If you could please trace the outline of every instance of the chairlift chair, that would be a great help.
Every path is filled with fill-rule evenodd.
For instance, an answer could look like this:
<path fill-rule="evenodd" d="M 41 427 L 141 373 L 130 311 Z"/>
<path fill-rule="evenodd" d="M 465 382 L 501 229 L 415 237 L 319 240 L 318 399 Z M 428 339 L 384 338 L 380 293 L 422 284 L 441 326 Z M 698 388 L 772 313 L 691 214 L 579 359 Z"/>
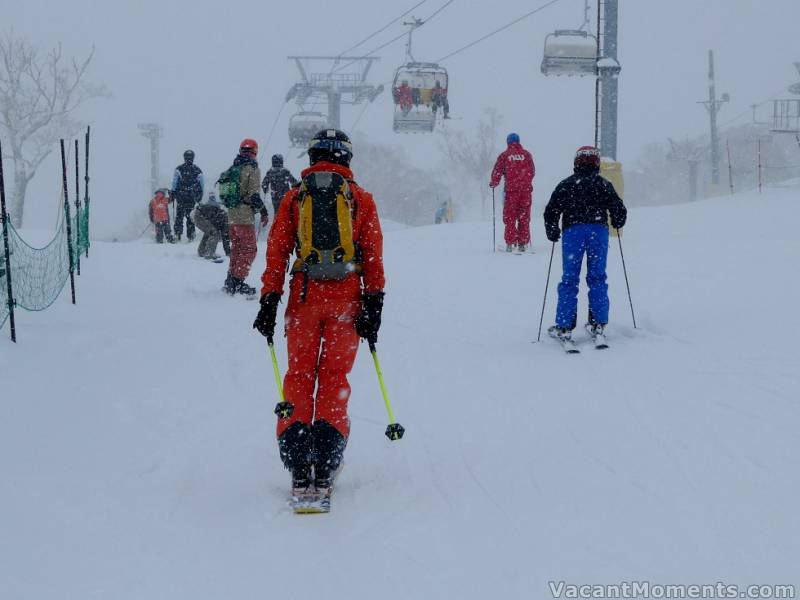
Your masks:
<path fill-rule="evenodd" d="M 546 76 L 558 76 L 562 75 L 571 76 L 591 76 L 597 73 L 597 38 L 584 30 L 557 30 L 547 35 L 544 45 L 544 54 L 541 66 L 541 72 Z"/>
<path fill-rule="evenodd" d="M 393 130 L 398 133 L 429 133 L 435 131 L 436 115 L 433 104 L 433 92 L 436 82 L 447 93 L 449 79 L 447 70 L 436 63 L 410 62 L 396 69 L 392 87 L 392 93 L 394 101 L 394 113 Z M 411 103 L 403 106 L 398 91 L 405 80 L 411 89 Z"/>
<path fill-rule="evenodd" d="M 328 119 L 323 113 L 311 111 L 299 111 L 290 118 L 288 130 L 290 140 L 293 147 L 302 148 L 306 148 L 310 140 L 321 130 L 327 128 L 328 124 Z"/>

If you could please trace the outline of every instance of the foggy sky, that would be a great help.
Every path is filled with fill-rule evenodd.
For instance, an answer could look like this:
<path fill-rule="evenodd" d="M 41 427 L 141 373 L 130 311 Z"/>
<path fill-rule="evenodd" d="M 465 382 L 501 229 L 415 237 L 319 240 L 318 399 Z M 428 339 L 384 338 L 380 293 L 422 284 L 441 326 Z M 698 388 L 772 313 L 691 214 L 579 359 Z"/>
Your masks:
<path fill-rule="evenodd" d="M 285 128 L 295 105 L 286 105 L 271 144 L 264 148 L 268 132 L 298 72 L 285 58 L 290 54 L 338 54 L 419 1 L 336 0 L 281 3 L 247 0 L 233 3 L 175 0 L 102 1 L 0 0 L 3 24 L 45 48 L 61 40 L 67 53 L 80 56 L 97 47 L 90 80 L 107 85 L 114 97 L 88 103 L 78 115 L 93 126 L 92 194 L 96 235 L 110 234 L 149 202 L 149 149 L 136 127 L 138 122 L 157 121 L 165 127 L 160 170 L 165 184 L 187 147 L 197 151 L 197 163 L 212 182 L 232 161 L 242 137 L 255 137 L 261 145 L 259 157 L 263 168 L 272 153 L 283 153 L 294 172 L 304 164 L 289 147 Z M 800 60 L 800 1 L 790 0 L 620 0 L 620 160 L 630 165 L 647 142 L 702 133 L 708 128 L 705 108 L 695 103 L 706 96 L 707 49 L 716 50 L 718 92 L 729 92 L 733 101 L 721 111 L 721 123 L 745 112 L 737 124 L 750 119 L 748 108 L 799 79 L 791 61 Z M 450 73 L 451 127 L 471 129 L 483 106 L 495 106 L 506 117 L 500 143 L 509 131 L 517 131 L 536 158 L 535 204 L 542 205 L 557 181 L 568 173 L 574 148 L 593 141 L 594 78 L 546 78 L 539 72 L 544 36 L 555 28 L 575 28 L 582 22 L 583 0 L 562 1 L 444 63 Z M 519 0 L 488 2 L 458 0 L 414 34 L 416 60 L 435 60 L 544 3 Z M 439 161 L 435 136 L 393 134 L 391 95 L 386 91 L 366 112 L 357 129 L 378 141 L 402 145 L 421 166 Z M 30 187 L 26 218 L 27 227 L 51 227 L 55 219 L 60 182 L 59 163 L 48 159 Z M 388 82 L 405 57 L 403 41 L 378 52 L 381 60 L 373 70 L 373 82 Z M 358 49 L 364 53 L 401 32 L 398 24 Z M 413 13 L 424 19 L 445 2 L 429 0 Z M 343 112 L 343 128 L 348 132 L 361 107 Z"/>

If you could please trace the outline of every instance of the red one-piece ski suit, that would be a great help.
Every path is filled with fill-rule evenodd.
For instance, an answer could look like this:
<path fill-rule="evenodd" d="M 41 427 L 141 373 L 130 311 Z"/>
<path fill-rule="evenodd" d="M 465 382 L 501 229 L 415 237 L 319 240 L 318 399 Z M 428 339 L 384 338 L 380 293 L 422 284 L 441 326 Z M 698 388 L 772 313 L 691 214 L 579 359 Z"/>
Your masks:
<path fill-rule="evenodd" d="M 513 245 L 527 244 L 531 243 L 530 224 L 533 186 L 532 182 L 535 174 L 535 167 L 532 155 L 517 141 L 508 145 L 507 149 L 499 155 L 492 172 L 490 185 L 493 189 L 499 184 L 501 177 L 505 176 L 505 197 L 503 215 L 503 220 L 505 227 L 504 237 L 506 244 Z"/>
<path fill-rule="evenodd" d="M 361 274 L 354 273 L 342 280 L 331 281 L 307 280 L 303 273 L 297 273 L 291 277 L 285 318 L 289 365 L 284 381 L 285 399 L 295 406 L 291 417 L 278 419 L 277 432 L 279 437 L 294 422 L 310 425 L 313 421 L 324 420 L 334 427 L 347 439 L 350 425 L 347 408 L 351 390 L 347 377 L 353 366 L 360 341 L 353 322 L 361 307 L 362 286 L 364 292 L 381 292 L 385 283 L 382 254 L 383 236 L 373 196 L 352 181 L 353 175 L 349 168 L 327 162 L 319 162 L 302 172 L 303 177 L 312 172 L 336 172 L 349 181 L 354 200 L 353 223 L 353 238 L 361 256 Z M 298 187 L 293 187 L 282 199 L 268 240 L 266 269 L 262 277 L 262 295 L 272 292 L 282 293 L 289 259 L 296 247 L 299 216 Z"/>

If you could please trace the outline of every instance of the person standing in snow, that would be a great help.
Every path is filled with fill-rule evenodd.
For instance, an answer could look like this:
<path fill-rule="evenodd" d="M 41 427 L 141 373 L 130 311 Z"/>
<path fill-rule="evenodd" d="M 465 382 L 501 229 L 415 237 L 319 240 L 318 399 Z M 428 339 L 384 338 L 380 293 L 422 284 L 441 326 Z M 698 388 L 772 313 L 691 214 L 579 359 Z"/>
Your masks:
<path fill-rule="evenodd" d="M 150 221 L 155 225 L 156 243 L 163 244 L 165 236 L 169 243 L 175 243 L 175 240 L 170 230 L 168 206 L 169 200 L 166 194 L 167 190 L 163 189 L 158 189 L 155 194 L 149 205 L 149 215 Z"/>
<path fill-rule="evenodd" d="M 272 166 L 267 172 L 262 182 L 262 188 L 265 194 L 271 194 L 272 203 L 274 208 L 274 214 L 277 214 L 280 203 L 282 199 L 289 190 L 297 181 L 288 169 L 284 168 L 284 160 L 282 155 L 277 154 L 272 156 Z"/>
<path fill-rule="evenodd" d="M 591 146 L 582 146 L 576 153 L 574 160 L 574 174 L 558 183 L 544 212 L 544 220 L 547 238 L 554 243 L 558 241 L 563 231 L 562 248 L 563 273 L 561 282 L 558 287 L 558 300 L 555 325 L 549 328 L 548 333 L 562 340 L 571 340 L 571 333 L 576 325 L 580 273 L 584 254 L 587 258 L 587 276 L 589 308 L 589 321 L 586 326 L 592 336 L 603 335 L 609 316 L 609 303 L 606 270 L 609 236 L 608 222 L 610 214 L 611 226 L 618 229 L 625 225 L 627 214 L 626 208 L 611 183 L 600 175 L 600 151 Z"/>
<path fill-rule="evenodd" d="M 216 248 L 221 240 L 225 256 L 230 256 L 229 226 L 227 213 L 220 206 L 213 192 L 210 192 L 207 203 L 200 203 L 193 212 L 193 217 L 196 225 L 203 233 L 198 249 L 198 256 L 210 260 L 215 260 L 219 258 L 216 254 Z"/>
<path fill-rule="evenodd" d="M 171 197 L 175 204 L 175 218 L 174 229 L 177 240 L 181 240 L 184 219 L 186 223 L 187 240 L 191 242 L 195 236 L 195 226 L 190 215 L 195 206 L 202 200 L 204 184 L 203 173 L 194 163 L 195 153 L 191 150 L 186 150 L 183 155 L 184 163 L 176 168 L 172 180 Z"/>
<path fill-rule="evenodd" d="M 309 143 L 310 167 L 303 171 L 301 184 L 292 188 L 281 204 L 268 241 L 260 310 L 252 326 L 271 341 L 275 330 L 277 309 L 283 290 L 289 257 L 296 251 L 297 257 L 292 268 L 289 296 L 285 317 L 289 364 L 284 383 L 285 399 L 294 406 L 291 416 L 278 419 L 277 432 L 280 455 L 284 465 L 292 474 L 293 495 L 298 498 L 308 493 L 329 494 L 333 476 L 340 465 L 350 430 L 347 408 L 351 390 L 347 377 L 353 366 L 360 337 L 375 343 L 381 323 L 385 281 L 382 254 L 383 236 L 373 196 L 355 183 L 349 166 L 352 156 L 352 146 L 347 134 L 329 128 L 318 133 Z M 331 210 L 320 211 L 320 207 L 333 209 L 334 219 L 326 218 Z M 332 238 L 333 252 L 322 245 Z M 314 226 L 314 235 L 304 227 L 305 222 Z"/>
<path fill-rule="evenodd" d="M 238 154 L 231 168 L 220 176 L 220 197 L 228 209 L 229 233 L 231 244 L 231 252 L 229 269 L 223 290 L 232 295 L 241 294 L 253 297 L 257 290 L 245 282 L 257 252 L 254 214 L 260 211 L 262 227 L 266 227 L 269 219 L 267 210 L 260 196 L 259 187 L 261 176 L 257 161 L 258 145 L 255 140 L 248 138 L 241 142 Z"/>
<path fill-rule="evenodd" d="M 518 133 L 512 133 L 507 136 L 507 149 L 498 156 L 491 175 L 490 187 L 495 188 L 499 185 L 501 178 L 505 176 L 505 195 L 503 211 L 503 221 L 505 226 L 504 237 L 507 251 L 511 252 L 516 245 L 520 251 L 524 251 L 531 241 L 530 226 L 533 187 L 532 182 L 535 175 L 535 167 L 532 155 L 522 147 Z"/>

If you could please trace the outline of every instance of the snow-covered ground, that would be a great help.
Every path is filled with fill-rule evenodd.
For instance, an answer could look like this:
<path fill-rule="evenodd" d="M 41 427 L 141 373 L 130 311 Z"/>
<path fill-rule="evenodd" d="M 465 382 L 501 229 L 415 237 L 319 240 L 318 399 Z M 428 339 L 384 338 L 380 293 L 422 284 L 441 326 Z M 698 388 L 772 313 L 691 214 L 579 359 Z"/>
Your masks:
<path fill-rule="evenodd" d="M 22 599 L 413 598 L 548 598 L 548 580 L 598 584 L 647 579 L 659 583 L 800 583 L 800 374 L 797 345 L 800 323 L 798 189 L 789 189 L 670 207 L 633 210 L 623 238 L 639 329 L 632 328 L 616 239 L 609 258 L 612 305 L 611 349 L 568 356 L 549 338 L 534 344 L 550 252 L 540 221 L 535 222 L 535 255 L 493 254 L 487 225 L 471 224 L 395 230 L 386 234 L 387 297 L 379 351 L 396 415 L 408 430 L 404 440 L 390 443 L 383 435 L 386 418 L 369 354 L 362 350 L 352 377 L 353 432 L 330 516 L 297 518 L 285 507 L 288 475 L 279 464 L 273 430 L 276 395 L 264 340 L 250 328 L 258 305 L 220 293 L 225 267 L 199 260 L 190 246 L 95 243 L 78 282 L 78 306 L 69 306 L 66 294 L 44 314 L 18 314 L 18 345 L 0 339 L 0 598 Z M 557 249 L 544 327 L 552 321 L 560 257 Z M 255 283 L 264 263 L 260 254 L 250 280 Z"/>

